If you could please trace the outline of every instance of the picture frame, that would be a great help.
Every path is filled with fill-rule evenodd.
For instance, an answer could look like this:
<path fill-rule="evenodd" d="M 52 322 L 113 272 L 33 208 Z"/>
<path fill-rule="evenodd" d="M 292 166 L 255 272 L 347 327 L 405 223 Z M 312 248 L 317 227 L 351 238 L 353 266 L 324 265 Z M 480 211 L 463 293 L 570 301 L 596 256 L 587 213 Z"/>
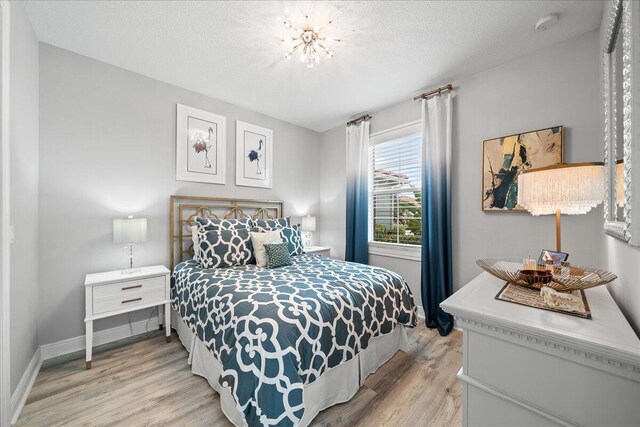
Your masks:
<path fill-rule="evenodd" d="M 176 180 L 217 184 L 226 184 L 226 117 L 177 103 L 176 114 Z"/>
<path fill-rule="evenodd" d="M 568 259 L 569 255 L 568 253 L 560 252 L 551 250 L 543 249 L 538 259 L 538 265 L 544 265 L 547 260 L 553 260 L 555 269 L 562 267 L 562 263 Z"/>
<path fill-rule="evenodd" d="M 519 174 L 526 170 L 563 163 L 564 131 L 564 125 L 551 127 L 484 140 L 482 150 L 482 178 L 481 207 L 484 212 L 527 212 L 524 208 L 517 204 L 517 182 Z"/>
<path fill-rule="evenodd" d="M 236 185 L 263 188 L 272 188 L 273 184 L 273 130 L 238 120 L 236 122 Z"/>

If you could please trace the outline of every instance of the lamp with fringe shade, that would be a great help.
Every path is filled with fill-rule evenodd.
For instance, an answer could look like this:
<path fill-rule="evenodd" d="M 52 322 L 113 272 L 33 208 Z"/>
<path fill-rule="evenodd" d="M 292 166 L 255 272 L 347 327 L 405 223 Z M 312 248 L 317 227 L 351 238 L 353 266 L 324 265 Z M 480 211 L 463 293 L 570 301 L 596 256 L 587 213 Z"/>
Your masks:
<path fill-rule="evenodd" d="M 598 205 L 603 201 L 605 188 L 604 177 L 604 164 L 600 162 L 591 162 L 587 163 L 561 164 L 546 167 L 529 169 L 518 176 L 518 203 L 535 216 L 556 214 L 556 243 L 557 251 L 561 252 L 561 229 L 560 214 L 574 215 L 585 214 Z"/>

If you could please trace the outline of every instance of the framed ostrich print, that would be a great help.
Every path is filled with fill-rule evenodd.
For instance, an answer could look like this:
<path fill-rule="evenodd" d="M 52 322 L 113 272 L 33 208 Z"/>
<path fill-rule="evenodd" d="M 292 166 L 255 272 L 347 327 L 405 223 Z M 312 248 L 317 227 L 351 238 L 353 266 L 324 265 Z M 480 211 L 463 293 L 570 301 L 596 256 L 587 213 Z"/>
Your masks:
<path fill-rule="evenodd" d="M 177 103 L 176 166 L 176 180 L 221 184 L 225 184 L 226 180 L 225 156 L 226 128 L 226 118 L 212 113 L 183 105 Z"/>
<path fill-rule="evenodd" d="M 549 128 L 506 136 L 483 141 L 482 211 L 509 212 L 526 212 L 517 202 L 518 196 L 518 175 L 525 170 L 558 164 L 563 162 L 563 146 L 564 130 L 563 125 Z"/>
<path fill-rule="evenodd" d="M 259 126 L 240 121 L 236 121 L 236 185 L 266 188 L 272 188 L 273 142 L 273 131 Z"/>

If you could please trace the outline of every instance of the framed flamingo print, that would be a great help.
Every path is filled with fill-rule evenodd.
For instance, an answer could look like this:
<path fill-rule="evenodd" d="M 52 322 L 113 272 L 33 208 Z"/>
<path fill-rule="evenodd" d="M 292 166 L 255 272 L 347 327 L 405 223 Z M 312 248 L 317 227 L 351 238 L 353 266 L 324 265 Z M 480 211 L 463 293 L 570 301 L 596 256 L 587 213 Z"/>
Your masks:
<path fill-rule="evenodd" d="M 236 185 L 266 188 L 272 188 L 273 142 L 273 131 L 269 129 L 241 121 L 236 121 Z"/>
<path fill-rule="evenodd" d="M 226 180 L 225 156 L 226 128 L 226 118 L 216 114 L 183 105 L 177 103 L 176 138 L 176 180 L 221 184 L 225 184 Z"/>

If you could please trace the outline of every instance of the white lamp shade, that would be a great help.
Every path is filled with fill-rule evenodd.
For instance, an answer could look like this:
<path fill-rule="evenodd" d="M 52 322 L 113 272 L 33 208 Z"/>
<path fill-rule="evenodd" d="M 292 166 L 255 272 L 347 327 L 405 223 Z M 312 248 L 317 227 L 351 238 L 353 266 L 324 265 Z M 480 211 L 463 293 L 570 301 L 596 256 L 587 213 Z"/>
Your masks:
<path fill-rule="evenodd" d="M 563 164 L 547 167 L 527 170 L 518 177 L 518 203 L 534 215 L 550 215 L 559 210 L 561 214 L 585 214 L 604 200 L 604 167 L 602 163 L 577 163 L 575 164 Z"/>
<path fill-rule="evenodd" d="M 301 222 L 301 227 L 302 231 L 309 232 L 317 231 L 316 230 L 316 218 L 312 216 L 305 216 L 307 217 L 302 217 Z"/>
<path fill-rule="evenodd" d="M 113 220 L 113 241 L 115 244 L 137 242 L 142 242 L 147 240 L 147 218 L 120 218 Z"/>

